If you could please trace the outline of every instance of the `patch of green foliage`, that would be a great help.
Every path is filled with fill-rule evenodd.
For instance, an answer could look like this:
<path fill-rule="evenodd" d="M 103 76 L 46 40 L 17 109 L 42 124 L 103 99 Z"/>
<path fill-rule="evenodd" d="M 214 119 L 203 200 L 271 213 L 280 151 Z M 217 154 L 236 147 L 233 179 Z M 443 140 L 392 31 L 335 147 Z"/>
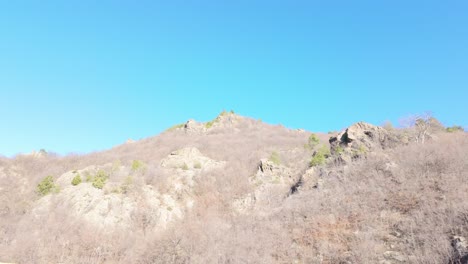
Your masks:
<path fill-rule="evenodd" d="M 307 143 L 308 148 L 312 149 L 320 143 L 320 141 L 316 134 L 311 134 L 308 139 L 308 145 Z"/>
<path fill-rule="evenodd" d="M 201 163 L 200 162 L 196 162 L 194 165 L 194 168 L 197 169 L 201 169 L 202 167 Z"/>
<path fill-rule="evenodd" d="M 109 177 L 107 173 L 105 171 L 101 170 L 99 170 L 94 176 L 92 179 L 92 186 L 99 189 L 102 189 L 106 183 Z"/>
<path fill-rule="evenodd" d="M 82 179 L 80 175 L 81 174 L 78 174 L 72 179 L 71 184 L 74 186 L 76 186 L 80 184 L 81 182 L 82 184 Z"/>
<path fill-rule="evenodd" d="M 326 163 L 326 159 L 330 156 L 330 151 L 328 147 L 324 146 L 323 145 L 320 149 L 315 152 L 310 162 L 310 166 L 312 167 L 316 166 L 323 165 Z"/>
<path fill-rule="evenodd" d="M 141 170 L 145 167 L 145 163 L 141 161 L 137 160 L 133 160 L 131 167 L 131 170 L 134 172 Z"/>
<path fill-rule="evenodd" d="M 213 120 L 208 122 L 205 124 L 205 127 L 208 129 L 212 127 L 216 121 L 217 120 Z"/>
<path fill-rule="evenodd" d="M 42 196 L 44 196 L 52 192 L 57 193 L 60 191 L 60 187 L 59 186 L 55 184 L 54 179 L 52 176 L 46 176 L 37 186 L 37 192 Z"/>
<path fill-rule="evenodd" d="M 341 146 L 337 146 L 334 151 L 335 151 L 335 153 L 339 155 L 340 154 L 344 152 L 344 150 Z"/>
<path fill-rule="evenodd" d="M 451 133 L 460 131 L 464 131 L 463 127 L 461 126 L 455 125 L 451 127 L 447 127 L 446 130 L 447 132 Z"/>
<path fill-rule="evenodd" d="M 270 161 L 277 165 L 280 165 L 281 163 L 280 155 L 275 151 L 273 152 L 272 153 L 269 158 Z"/>
<path fill-rule="evenodd" d="M 358 149 L 358 151 L 360 154 L 364 154 L 367 153 L 368 150 L 367 149 L 364 145 L 360 145 Z"/>
<path fill-rule="evenodd" d="M 189 168 L 187 164 L 185 163 L 184 163 L 181 168 L 183 170 L 189 170 Z"/>

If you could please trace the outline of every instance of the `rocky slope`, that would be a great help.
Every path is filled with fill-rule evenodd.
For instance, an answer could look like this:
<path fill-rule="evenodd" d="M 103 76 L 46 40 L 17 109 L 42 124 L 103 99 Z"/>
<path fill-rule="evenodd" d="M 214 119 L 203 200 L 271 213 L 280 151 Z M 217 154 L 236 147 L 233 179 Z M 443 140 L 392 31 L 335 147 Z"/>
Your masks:
<path fill-rule="evenodd" d="M 268 125 L 259 121 L 224 112 L 214 120 L 204 123 L 190 120 L 155 137 L 129 142 L 107 151 L 81 156 L 54 157 L 45 153 L 0 160 L 0 235 L 0 261 L 13 261 L 23 263 L 333 263 L 433 263 L 466 262 L 468 249 L 464 238 L 468 236 L 467 205 L 468 138 L 465 133 L 434 132 L 431 140 L 422 145 L 413 141 L 410 130 L 390 130 L 362 122 L 354 124 L 338 134 L 318 134 Z"/>

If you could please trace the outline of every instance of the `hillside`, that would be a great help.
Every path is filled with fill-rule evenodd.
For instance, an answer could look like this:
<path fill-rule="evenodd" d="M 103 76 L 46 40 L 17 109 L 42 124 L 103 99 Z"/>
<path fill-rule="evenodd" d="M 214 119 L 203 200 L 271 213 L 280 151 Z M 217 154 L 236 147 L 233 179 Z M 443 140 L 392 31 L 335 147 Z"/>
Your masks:
<path fill-rule="evenodd" d="M 137 141 L 130 141 L 109 150 L 83 155 L 56 156 L 45 152 L 0 159 L 0 262 L 29 263 L 387 263 L 468 263 L 468 134 L 460 129 L 446 129 L 434 119 L 419 119 L 409 128 L 381 127 L 362 122 L 355 124 L 338 133 L 322 134 L 271 125 L 232 113 L 223 112 L 212 121 L 205 123 L 189 120 L 186 124 L 177 125 L 156 136 Z"/>

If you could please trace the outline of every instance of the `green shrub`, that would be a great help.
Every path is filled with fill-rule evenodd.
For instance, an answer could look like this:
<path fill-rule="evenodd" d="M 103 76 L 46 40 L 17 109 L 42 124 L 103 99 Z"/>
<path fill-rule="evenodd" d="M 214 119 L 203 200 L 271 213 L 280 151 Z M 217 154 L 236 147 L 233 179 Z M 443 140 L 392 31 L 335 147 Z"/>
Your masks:
<path fill-rule="evenodd" d="M 185 163 L 184 163 L 181 168 L 183 170 L 189 170 L 189 168 L 187 164 Z"/>
<path fill-rule="evenodd" d="M 217 120 L 213 120 L 208 122 L 205 124 L 205 127 L 208 129 L 212 127 L 216 121 Z"/>
<path fill-rule="evenodd" d="M 455 125 L 451 127 L 447 127 L 446 130 L 447 132 L 451 133 L 460 131 L 464 131 L 463 127 Z"/>
<path fill-rule="evenodd" d="M 330 151 L 328 147 L 324 146 L 322 146 L 319 150 L 315 152 L 310 162 L 310 166 L 312 167 L 322 165 L 326 163 L 326 159 L 330 156 Z"/>
<path fill-rule="evenodd" d="M 320 143 L 320 141 L 316 134 L 311 134 L 308 139 L 308 144 L 309 148 L 313 149 L 316 146 Z"/>
<path fill-rule="evenodd" d="M 196 162 L 194 165 L 194 168 L 199 169 L 201 169 L 202 166 L 200 162 Z"/>
<path fill-rule="evenodd" d="M 341 146 L 337 146 L 335 149 L 335 154 L 339 154 L 338 155 L 344 152 L 344 150 Z"/>
<path fill-rule="evenodd" d="M 44 196 L 52 192 L 57 193 L 61 190 L 60 189 L 59 186 L 54 183 L 54 178 L 51 176 L 46 176 L 37 186 L 37 192 L 42 196 Z"/>
<path fill-rule="evenodd" d="M 143 169 L 145 167 L 145 163 L 142 163 L 144 162 L 138 160 L 134 160 L 132 163 L 131 168 L 131 170 L 135 172 L 136 171 Z"/>
<path fill-rule="evenodd" d="M 93 176 L 92 183 L 93 187 L 100 189 L 102 189 L 107 181 L 108 177 L 108 176 L 106 172 L 102 170 L 99 170 L 94 177 Z"/>
<path fill-rule="evenodd" d="M 367 149 L 364 145 L 360 145 L 358 149 L 358 151 L 360 154 L 364 154 L 367 153 Z"/>
<path fill-rule="evenodd" d="M 72 179 L 71 184 L 74 186 L 78 185 L 83 182 L 82 181 L 80 174 L 78 174 Z"/>
<path fill-rule="evenodd" d="M 281 160 L 279 154 L 275 151 L 273 152 L 272 153 L 269 158 L 270 161 L 277 165 L 280 165 L 281 164 Z"/>

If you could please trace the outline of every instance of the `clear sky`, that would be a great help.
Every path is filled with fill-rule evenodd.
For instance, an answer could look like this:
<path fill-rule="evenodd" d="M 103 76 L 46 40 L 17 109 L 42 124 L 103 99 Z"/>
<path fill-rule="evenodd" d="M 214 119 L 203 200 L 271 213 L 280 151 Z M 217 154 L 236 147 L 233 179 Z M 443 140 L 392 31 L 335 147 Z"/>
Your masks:
<path fill-rule="evenodd" d="M 0 1 L 0 110 L 1 114 L 0 153 L 7 156 L 40 148 L 64 154 L 71 152 L 82 153 L 109 148 L 130 138 L 139 139 L 157 134 L 166 128 L 191 118 L 203 121 L 210 120 L 224 109 L 272 123 L 315 131 L 339 130 L 357 121 L 364 120 L 378 125 L 389 119 L 395 123 L 400 117 L 429 110 L 446 125 L 468 125 L 468 4 L 467 0 L 451 1 L 413 1 L 403 0 L 381 1 L 246 0 L 226 1 L 211 0 L 129 1 L 118 0 L 40 1 L 6 1 Z"/>

